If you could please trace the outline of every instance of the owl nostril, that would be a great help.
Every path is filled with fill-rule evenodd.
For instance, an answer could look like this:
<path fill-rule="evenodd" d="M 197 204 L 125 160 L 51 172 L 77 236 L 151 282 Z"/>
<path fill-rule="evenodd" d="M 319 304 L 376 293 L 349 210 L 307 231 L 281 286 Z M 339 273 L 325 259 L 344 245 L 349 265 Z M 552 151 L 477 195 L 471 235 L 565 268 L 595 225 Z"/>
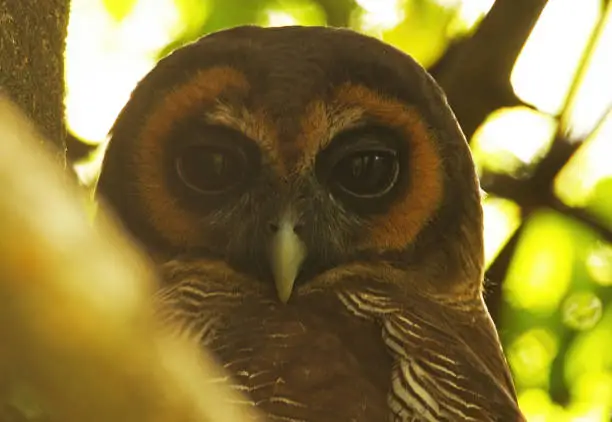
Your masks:
<path fill-rule="evenodd" d="M 268 225 L 268 229 L 271 233 L 275 233 L 279 230 L 280 226 L 277 222 L 269 222 Z M 294 233 L 298 234 L 299 235 L 303 231 L 304 225 L 303 223 L 299 222 L 294 225 L 293 228 Z"/>
<path fill-rule="evenodd" d="M 303 231 L 304 227 L 304 223 L 300 222 L 299 222 L 295 224 L 293 228 L 294 233 L 298 234 L 299 236 Z"/>

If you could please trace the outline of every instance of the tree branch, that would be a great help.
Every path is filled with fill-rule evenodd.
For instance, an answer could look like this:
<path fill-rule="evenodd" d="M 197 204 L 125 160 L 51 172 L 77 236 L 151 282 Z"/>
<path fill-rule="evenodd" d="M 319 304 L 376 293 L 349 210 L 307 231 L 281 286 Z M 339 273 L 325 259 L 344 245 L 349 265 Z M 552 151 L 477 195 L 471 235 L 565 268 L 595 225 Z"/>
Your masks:
<path fill-rule="evenodd" d="M 540 14 L 548 0 L 496 0 L 490 11 L 480 24 L 474 35 L 463 40 L 449 50 L 430 71 L 445 91 L 449 101 L 468 139 L 489 113 L 500 107 L 517 105 L 522 103 L 515 95 L 510 84 L 509 76 L 515 61 Z"/>

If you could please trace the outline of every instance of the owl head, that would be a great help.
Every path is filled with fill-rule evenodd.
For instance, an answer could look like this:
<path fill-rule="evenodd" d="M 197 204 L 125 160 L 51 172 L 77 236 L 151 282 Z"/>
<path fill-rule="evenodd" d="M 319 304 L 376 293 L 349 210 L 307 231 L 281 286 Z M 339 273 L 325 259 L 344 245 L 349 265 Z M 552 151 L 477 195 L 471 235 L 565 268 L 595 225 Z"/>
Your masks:
<path fill-rule="evenodd" d="M 112 129 L 97 191 L 122 220 L 131 234 L 157 259 L 168 260 L 178 256 L 217 258 L 260 283 L 275 283 L 279 299 L 287 302 L 293 289 L 328 270 L 352 262 L 380 262 L 419 274 L 420 288 L 438 294 L 475 296 L 480 293 L 483 267 L 482 213 L 479 187 L 468 145 L 439 87 L 421 66 L 406 54 L 375 39 L 348 30 L 317 27 L 262 28 L 246 26 L 211 34 L 168 55 L 139 83 Z"/>

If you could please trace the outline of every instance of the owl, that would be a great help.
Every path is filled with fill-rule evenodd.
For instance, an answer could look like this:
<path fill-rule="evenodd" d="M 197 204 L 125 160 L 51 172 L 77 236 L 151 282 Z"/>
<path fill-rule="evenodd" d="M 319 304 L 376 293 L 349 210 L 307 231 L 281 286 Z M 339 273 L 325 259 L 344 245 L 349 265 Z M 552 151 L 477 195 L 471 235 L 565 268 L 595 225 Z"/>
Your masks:
<path fill-rule="evenodd" d="M 440 88 L 421 66 L 406 54 L 378 40 L 348 30 L 319 27 L 261 28 L 247 25 L 211 34 L 168 55 L 139 83 L 112 128 L 97 191 L 122 222 L 129 234 L 148 252 L 157 265 L 162 283 L 158 295 L 160 318 L 213 354 L 238 390 L 271 421 L 522 421 L 512 380 L 494 326 L 483 300 L 483 219 L 480 190 L 469 148 Z"/>

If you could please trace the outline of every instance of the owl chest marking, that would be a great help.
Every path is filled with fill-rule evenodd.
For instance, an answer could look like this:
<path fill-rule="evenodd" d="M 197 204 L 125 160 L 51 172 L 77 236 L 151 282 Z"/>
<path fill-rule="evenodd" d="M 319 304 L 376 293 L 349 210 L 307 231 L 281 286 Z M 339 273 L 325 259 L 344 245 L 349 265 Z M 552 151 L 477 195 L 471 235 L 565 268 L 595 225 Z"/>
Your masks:
<path fill-rule="evenodd" d="M 489 408 L 483 404 L 499 401 L 499 408 L 506 404 L 497 384 L 479 367 L 466 367 L 475 363 L 456 359 L 456 351 L 462 349 L 464 354 L 467 350 L 439 316 L 444 313 L 435 310 L 436 306 L 432 301 L 430 308 L 421 308 L 419 313 L 414 311 L 414 304 L 394 305 L 393 300 L 384 295 L 360 292 L 341 294 L 340 298 L 350 312 L 365 319 L 376 319 L 382 328 L 382 339 L 393 359 L 388 400 L 390 420 L 394 422 L 415 421 L 439 422 L 460 420 L 472 422 L 506 420 L 492 414 Z M 457 319 L 455 329 L 460 329 L 466 322 Z M 514 415 L 514 409 L 503 410 Z"/>
<path fill-rule="evenodd" d="M 441 317 L 444 311 L 434 302 L 427 302 L 427 306 L 417 303 L 426 299 L 406 297 L 400 302 L 387 292 L 366 287 L 337 289 L 324 288 L 305 294 L 295 294 L 286 306 L 275 298 L 272 285 L 267 291 L 263 283 L 249 282 L 237 286 L 224 277 L 218 277 L 218 284 L 210 285 L 211 278 L 201 278 L 192 272 L 188 277 L 178 273 L 173 275 L 182 280 L 159 298 L 171 309 L 169 313 L 187 335 L 195 336 L 213 353 L 229 374 L 235 387 L 274 420 L 305 421 L 401 421 L 490 420 L 487 410 L 473 401 L 480 384 L 487 384 L 487 378 L 469 379 L 464 376 L 470 371 L 465 362 L 456 361 L 458 350 L 467 351 Z"/>
<path fill-rule="evenodd" d="M 391 370 L 391 358 L 381 338 L 380 326 L 370 319 L 358 318 L 347 310 L 336 294 L 321 293 L 296 298 L 285 305 L 261 296 L 237 298 L 233 306 L 228 306 L 228 302 L 215 305 L 215 300 L 210 300 L 210 306 L 200 305 L 199 323 L 190 328 L 222 364 L 234 381 L 234 387 L 245 394 L 255 405 L 277 420 L 311 421 L 360 421 L 387 420 L 389 411 L 387 400 Z"/>

